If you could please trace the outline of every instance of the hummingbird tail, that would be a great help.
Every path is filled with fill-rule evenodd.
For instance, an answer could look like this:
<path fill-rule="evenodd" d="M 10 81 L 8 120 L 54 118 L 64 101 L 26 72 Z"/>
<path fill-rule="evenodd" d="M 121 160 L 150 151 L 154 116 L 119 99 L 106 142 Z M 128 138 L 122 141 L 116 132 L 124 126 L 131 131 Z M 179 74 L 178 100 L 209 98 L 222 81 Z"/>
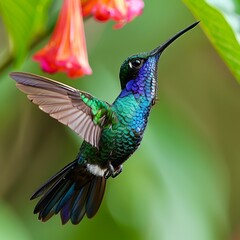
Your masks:
<path fill-rule="evenodd" d="M 88 172 L 85 166 L 78 164 L 77 159 L 66 166 L 51 178 L 44 184 L 32 195 L 31 200 L 36 198 L 42 195 L 34 210 L 34 214 L 39 213 L 38 220 L 46 221 L 51 218 L 54 214 L 58 214 L 60 212 L 61 219 L 63 224 L 67 223 L 71 219 L 72 224 L 78 224 L 86 214 L 88 218 L 92 218 L 97 212 L 99 208 L 102 201 L 105 189 L 106 183 L 106 179 L 103 177 L 95 176 Z"/>

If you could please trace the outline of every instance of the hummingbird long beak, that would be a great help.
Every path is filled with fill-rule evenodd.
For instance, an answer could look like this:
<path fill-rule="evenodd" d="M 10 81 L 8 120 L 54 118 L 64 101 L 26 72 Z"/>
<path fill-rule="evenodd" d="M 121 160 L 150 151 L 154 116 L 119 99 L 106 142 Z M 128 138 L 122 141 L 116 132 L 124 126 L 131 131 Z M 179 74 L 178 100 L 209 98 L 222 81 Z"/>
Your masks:
<path fill-rule="evenodd" d="M 186 28 L 182 30 L 176 34 L 171 38 L 165 42 L 165 43 L 151 51 L 149 56 L 155 56 L 159 54 L 159 55 L 172 43 L 178 38 L 182 35 L 196 26 L 200 21 L 199 21 L 197 22 L 196 22 L 192 24 Z"/>

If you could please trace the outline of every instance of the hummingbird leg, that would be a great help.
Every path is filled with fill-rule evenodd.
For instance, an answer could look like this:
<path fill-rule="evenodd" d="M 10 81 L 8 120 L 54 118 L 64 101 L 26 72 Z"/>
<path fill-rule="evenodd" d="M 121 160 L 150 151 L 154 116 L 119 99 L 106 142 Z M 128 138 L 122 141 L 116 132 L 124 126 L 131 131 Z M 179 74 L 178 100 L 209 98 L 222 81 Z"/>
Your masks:
<path fill-rule="evenodd" d="M 115 170 L 113 174 L 112 173 L 112 178 L 114 178 L 118 176 L 122 171 L 123 169 L 123 165 L 119 165 Z"/>
<path fill-rule="evenodd" d="M 104 174 L 104 178 L 108 179 L 110 177 L 114 178 L 119 175 L 122 171 L 123 167 L 122 165 L 118 166 L 115 170 L 111 163 L 110 161 L 109 164 L 109 165 Z"/>
<path fill-rule="evenodd" d="M 108 168 L 106 169 L 104 174 L 104 178 L 107 179 L 114 174 L 114 170 L 115 172 L 114 168 L 110 162 L 108 164 Z"/>

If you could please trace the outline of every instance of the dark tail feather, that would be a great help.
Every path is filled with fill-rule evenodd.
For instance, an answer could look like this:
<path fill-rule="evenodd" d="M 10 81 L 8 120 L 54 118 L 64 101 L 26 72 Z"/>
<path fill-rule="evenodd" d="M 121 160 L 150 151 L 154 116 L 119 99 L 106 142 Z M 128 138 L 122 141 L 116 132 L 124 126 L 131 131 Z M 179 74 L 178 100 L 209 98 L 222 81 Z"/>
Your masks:
<path fill-rule="evenodd" d="M 46 221 L 51 218 L 55 214 L 60 213 L 61 219 L 63 224 L 67 223 L 70 218 L 73 224 L 78 224 L 86 214 L 88 218 L 92 218 L 97 212 L 99 208 L 102 201 L 105 190 L 106 180 L 104 177 L 98 177 L 93 175 L 86 170 L 84 166 L 79 165 L 77 161 L 74 161 L 66 166 L 55 175 L 51 178 L 41 187 L 34 193 L 31 199 L 34 199 L 42 195 L 42 197 L 37 204 L 34 210 L 34 213 L 39 213 L 38 220 Z"/>
<path fill-rule="evenodd" d="M 40 196 L 55 182 L 57 181 L 55 180 L 65 176 L 71 169 L 72 168 L 74 168 L 74 164 L 76 164 L 74 160 L 73 162 L 72 162 L 67 165 L 62 169 L 58 172 L 52 177 L 44 184 L 32 195 L 31 200 L 36 198 Z"/>
<path fill-rule="evenodd" d="M 106 183 L 106 179 L 102 177 L 97 177 L 99 178 L 94 178 L 91 182 L 90 188 L 91 190 L 88 195 L 88 198 L 86 202 L 86 214 L 88 218 L 92 218 L 97 212 L 100 206 L 105 190 Z"/>

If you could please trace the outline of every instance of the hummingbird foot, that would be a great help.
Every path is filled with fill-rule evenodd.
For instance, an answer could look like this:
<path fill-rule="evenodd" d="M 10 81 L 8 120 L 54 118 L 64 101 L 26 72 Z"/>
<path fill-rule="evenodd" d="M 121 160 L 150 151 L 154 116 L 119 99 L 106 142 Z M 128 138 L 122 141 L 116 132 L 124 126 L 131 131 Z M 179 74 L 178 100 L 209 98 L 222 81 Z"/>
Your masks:
<path fill-rule="evenodd" d="M 123 169 L 123 165 L 119 165 L 115 170 L 112 176 L 112 178 L 114 178 L 119 175 L 122 171 Z"/>
<path fill-rule="evenodd" d="M 114 178 L 119 175 L 122 171 L 123 167 L 122 165 L 118 166 L 115 170 L 114 168 L 110 162 L 109 161 L 109 165 L 108 167 L 105 171 L 104 176 L 105 179 L 108 179 L 110 177 Z"/>

